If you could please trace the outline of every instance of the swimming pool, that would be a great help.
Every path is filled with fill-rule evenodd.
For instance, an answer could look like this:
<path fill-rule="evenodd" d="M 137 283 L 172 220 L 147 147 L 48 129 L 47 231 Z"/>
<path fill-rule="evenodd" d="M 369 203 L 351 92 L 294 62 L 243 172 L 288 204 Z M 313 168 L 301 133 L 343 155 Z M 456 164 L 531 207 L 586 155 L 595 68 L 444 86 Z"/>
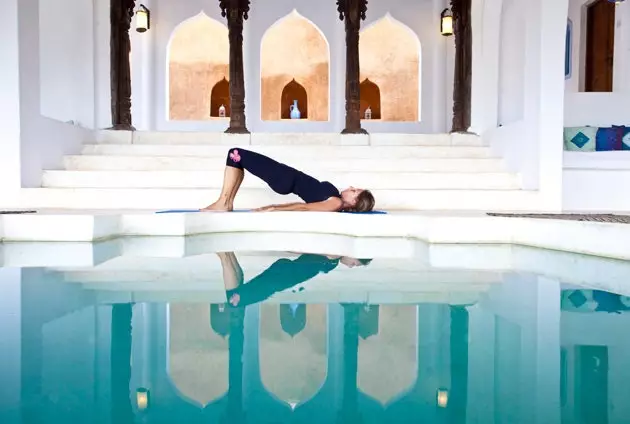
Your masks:
<path fill-rule="evenodd" d="M 630 415 L 630 340 L 626 333 L 630 323 L 630 262 L 506 245 L 430 245 L 407 239 L 268 234 L 221 234 L 201 237 L 129 238 L 94 244 L 5 244 L 2 248 L 0 275 L 0 422 L 51 423 L 213 422 L 248 423 L 338 422 L 560 423 L 623 423 Z M 324 256 L 296 252 L 326 252 Z"/>

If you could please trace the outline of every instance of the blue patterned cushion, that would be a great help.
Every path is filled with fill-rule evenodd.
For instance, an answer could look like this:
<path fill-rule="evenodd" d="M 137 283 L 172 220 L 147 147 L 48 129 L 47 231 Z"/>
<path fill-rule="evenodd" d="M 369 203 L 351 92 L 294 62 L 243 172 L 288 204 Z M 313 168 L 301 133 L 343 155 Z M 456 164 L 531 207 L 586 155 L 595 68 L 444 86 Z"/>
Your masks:
<path fill-rule="evenodd" d="M 614 126 L 611 128 L 599 128 L 596 135 L 596 151 L 610 151 L 621 150 L 621 146 L 622 142 L 624 127 Z"/>
<path fill-rule="evenodd" d="M 621 149 L 624 150 L 630 150 L 630 127 L 624 127 Z"/>
<path fill-rule="evenodd" d="M 564 137 L 565 149 L 569 151 L 596 151 L 596 139 L 598 128 L 596 127 L 570 127 L 564 129 Z"/>

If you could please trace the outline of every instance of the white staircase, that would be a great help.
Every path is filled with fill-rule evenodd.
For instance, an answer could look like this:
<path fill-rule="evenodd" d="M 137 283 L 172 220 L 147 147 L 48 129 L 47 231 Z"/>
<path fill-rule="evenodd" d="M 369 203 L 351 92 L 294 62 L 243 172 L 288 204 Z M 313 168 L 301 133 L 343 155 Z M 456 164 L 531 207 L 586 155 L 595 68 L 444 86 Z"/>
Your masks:
<path fill-rule="evenodd" d="M 259 134 L 233 136 L 217 133 L 156 133 L 148 132 L 126 133 L 100 132 L 98 144 L 86 144 L 80 155 L 64 157 L 63 170 L 45 170 L 40 189 L 23 189 L 22 204 L 27 208 L 128 209 L 197 208 L 214 201 L 220 190 L 228 147 L 240 147 L 258 151 L 336 185 L 341 189 L 347 186 L 366 187 L 374 192 L 379 209 L 444 210 L 526 210 L 531 193 L 520 190 L 520 176 L 506 172 L 501 158 L 493 157 L 489 148 L 483 146 L 479 137 L 472 135 L 418 135 L 376 134 L 368 136 L 341 136 L 337 134 Z M 249 208 L 272 203 L 291 201 L 295 198 L 276 195 L 254 176 L 245 179 L 236 201 L 236 208 Z"/>

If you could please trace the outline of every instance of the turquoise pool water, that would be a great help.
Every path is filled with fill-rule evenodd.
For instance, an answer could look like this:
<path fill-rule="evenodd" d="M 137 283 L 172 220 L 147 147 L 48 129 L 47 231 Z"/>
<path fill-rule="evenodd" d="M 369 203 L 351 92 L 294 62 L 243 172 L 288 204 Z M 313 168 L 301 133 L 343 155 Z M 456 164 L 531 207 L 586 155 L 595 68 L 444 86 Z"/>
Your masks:
<path fill-rule="evenodd" d="M 358 253 L 379 253 L 372 261 L 344 257 L 272 252 L 206 253 L 175 257 L 123 253 L 89 265 L 69 264 L 58 249 L 59 266 L 0 268 L 0 423 L 413 423 L 630 423 L 630 312 L 629 263 L 532 249 L 493 247 L 454 247 L 426 254 L 384 255 L 382 249 Z"/>

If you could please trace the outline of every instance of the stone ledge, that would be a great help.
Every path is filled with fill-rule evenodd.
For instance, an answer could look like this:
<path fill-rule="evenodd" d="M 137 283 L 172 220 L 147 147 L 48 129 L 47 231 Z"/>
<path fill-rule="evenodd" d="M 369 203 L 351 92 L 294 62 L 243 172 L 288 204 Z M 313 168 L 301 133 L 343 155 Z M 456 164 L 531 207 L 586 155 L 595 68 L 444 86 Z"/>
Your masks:
<path fill-rule="evenodd" d="M 24 215 L 0 215 L 0 240 L 7 242 L 89 242 L 127 236 L 181 236 L 222 233 L 305 233 L 378 238 L 407 238 L 435 244 L 512 244 L 628 260 L 630 256 L 630 226 L 624 224 L 497 217 L 470 214 L 450 215 L 411 213 L 391 213 L 387 215 L 362 215 L 298 212 L 246 213 L 194 213 L 188 214 L 110 213 L 99 215 L 77 211 L 70 213 L 43 213 Z M 278 242 L 278 250 L 285 250 Z M 272 236 L 268 242 L 274 245 Z"/>

